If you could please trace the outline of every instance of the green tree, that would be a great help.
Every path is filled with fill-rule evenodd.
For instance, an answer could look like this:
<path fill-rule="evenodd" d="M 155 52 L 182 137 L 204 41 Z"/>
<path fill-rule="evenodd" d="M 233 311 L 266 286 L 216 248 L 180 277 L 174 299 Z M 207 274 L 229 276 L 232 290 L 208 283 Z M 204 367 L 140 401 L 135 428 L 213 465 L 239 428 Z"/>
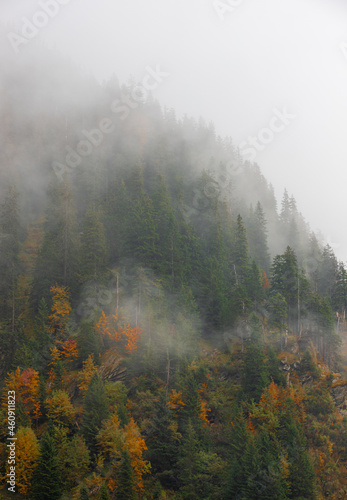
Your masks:
<path fill-rule="evenodd" d="M 108 500 L 110 499 L 106 485 L 104 485 L 101 487 L 99 499 L 102 500 Z M 125 496 L 124 498 L 126 498 Z"/>
<path fill-rule="evenodd" d="M 236 284 L 243 284 L 245 281 L 249 271 L 249 261 L 248 244 L 246 232 L 241 215 L 239 214 L 233 230 L 233 236 L 232 257 L 235 276 Z"/>
<path fill-rule="evenodd" d="M 268 245 L 268 238 L 267 223 L 264 211 L 259 200 L 254 211 L 251 206 L 247 228 L 247 232 L 249 243 L 251 256 L 259 267 L 268 273 L 270 269 L 270 257 Z"/>
<path fill-rule="evenodd" d="M 288 246 L 284 254 L 278 255 L 274 258 L 271 273 L 271 294 L 280 293 L 286 300 L 288 308 L 288 319 L 291 326 L 299 330 L 301 322 L 301 316 L 308 299 L 309 291 L 309 284 L 303 272 L 299 269 L 295 252 Z"/>
<path fill-rule="evenodd" d="M 90 461 L 89 453 L 85 442 L 82 436 L 76 434 L 72 438 L 68 438 L 66 428 L 60 427 L 54 427 L 53 436 L 55 443 L 61 479 L 61 486 L 65 491 L 69 491 L 74 485 L 77 478 L 82 479 L 87 473 L 89 469 Z"/>
<path fill-rule="evenodd" d="M 284 387 L 286 384 L 286 380 L 284 375 L 279 369 L 279 364 L 278 359 L 276 353 L 273 348 L 269 345 L 267 352 L 267 364 L 269 377 L 276 385 Z"/>
<path fill-rule="evenodd" d="M 133 473 L 131 465 L 131 461 L 129 453 L 125 448 L 121 455 L 121 462 L 119 467 L 118 476 L 116 495 L 117 500 L 136 500 L 136 494 L 134 490 L 134 480 Z"/>
<path fill-rule="evenodd" d="M 102 279 L 102 278 L 105 273 L 107 262 L 107 258 L 106 242 L 104 226 L 101 220 L 100 212 L 95 208 L 95 204 L 91 204 L 88 208 L 85 215 L 82 229 L 81 244 L 81 276 L 83 281 L 94 280 L 94 281 Z"/>
<path fill-rule="evenodd" d="M 182 446 L 180 448 L 180 452 L 181 456 L 178 461 L 178 465 L 179 473 L 178 471 L 179 478 L 182 483 L 180 490 L 181 495 L 185 499 L 196 499 L 201 498 L 197 490 L 197 486 L 196 481 L 198 453 L 200 448 L 198 437 L 194 429 L 191 419 L 189 419 L 187 425 Z"/>
<path fill-rule="evenodd" d="M 87 488 L 84 485 L 80 490 L 80 494 L 79 499 L 82 500 L 88 500 L 90 499 Z"/>
<path fill-rule="evenodd" d="M 347 271 L 343 262 L 339 262 L 336 274 L 336 280 L 335 285 L 332 292 L 332 303 L 334 310 L 340 313 L 344 317 L 346 316 L 347 306 Z"/>
<path fill-rule="evenodd" d="M 286 298 L 285 300 L 284 296 L 279 292 L 271 294 L 267 304 L 267 308 L 270 314 L 269 324 L 273 327 L 281 329 L 285 326 L 285 321 L 287 317 L 287 307 L 288 309 Z"/>
<path fill-rule="evenodd" d="M 19 220 L 19 211 L 18 194 L 14 186 L 10 186 L 7 191 L 0 209 L 0 274 L 1 278 L 0 283 L 0 316 L 2 321 L 6 321 L 13 333 L 15 330 L 15 323 L 18 312 L 17 309 L 17 284 L 20 267 L 19 262 L 19 251 L 20 247 L 19 234 L 20 225 Z"/>
<path fill-rule="evenodd" d="M 33 284 L 31 295 L 31 299 L 36 311 L 42 296 L 50 304 L 49 289 L 55 284 L 62 286 L 67 286 L 74 294 L 77 288 L 76 270 L 77 268 L 77 245 L 75 215 L 73 208 L 73 201 L 70 186 L 66 179 L 62 183 L 56 179 L 50 184 L 47 195 L 48 199 L 44 227 L 44 233 L 43 242 L 35 265 Z"/>
<path fill-rule="evenodd" d="M 318 273 L 318 293 L 326 297 L 330 297 L 333 293 L 336 281 L 336 277 L 338 268 L 338 263 L 335 255 L 332 248 L 327 244 L 324 248 L 319 266 Z"/>
<path fill-rule="evenodd" d="M 308 500 L 313 500 L 317 498 L 316 491 L 316 478 L 313 465 L 310 460 L 306 447 L 306 441 L 300 424 L 294 424 L 294 421 L 291 425 L 292 429 L 291 430 L 292 437 L 288 451 L 288 455 L 290 462 L 290 472 L 289 479 L 291 486 L 291 492 L 292 498 L 304 498 Z"/>
<path fill-rule="evenodd" d="M 108 418 L 109 414 L 109 410 L 103 382 L 97 374 L 95 374 L 92 379 L 89 386 L 84 400 L 83 409 L 83 418 L 81 430 L 92 456 L 95 456 L 97 449 L 97 435 L 100 429 L 101 429 L 102 421 Z"/>
<path fill-rule="evenodd" d="M 37 466 L 34 472 L 32 483 L 32 496 L 34 500 L 54 500 L 60 498 L 61 492 L 61 480 L 58 461 L 58 453 L 52 437 L 47 431 L 42 437 L 40 441 L 40 454 Z"/>
<path fill-rule="evenodd" d="M 269 385 L 270 382 L 267 367 L 265 361 L 265 356 L 262 348 L 256 344 L 250 344 L 247 348 L 244 356 L 244 360 L 242 380 L 242 391 L 247 400 L 252 400 L 259 401 L 261 395 L 265 387 Z"/>
<path fill-rule="evenodd" d="M 164 391 L 163 390 L 157 404 L 155 413 L 152 421 L 152 425 L 146 443 L 148 447 L 147 455 L 152 467 L 152 472 L 158 474 L 162 483 L 167 487 L 174 487 L 175 483 L 174 472 L 174 468 L 177 461 L 178 447 L 177 445 L 179 436 L 173 436 L 172 427 L 173 421 L 171 417 L 171 412 L 167 405 Z"/>

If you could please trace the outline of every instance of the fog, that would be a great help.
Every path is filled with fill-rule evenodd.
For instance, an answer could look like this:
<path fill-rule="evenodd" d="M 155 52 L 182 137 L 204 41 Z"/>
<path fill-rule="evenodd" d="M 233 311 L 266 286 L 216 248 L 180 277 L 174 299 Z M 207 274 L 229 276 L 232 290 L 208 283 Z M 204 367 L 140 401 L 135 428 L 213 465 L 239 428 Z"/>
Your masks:
<path fill-rule="evenodd" d="M 27 58 L 42 43 L 60 53 L 86 74 L 91 75 L 101 82 L 115 75 L 122 83 L 131 78 L 141 82 L 148 74 L 148 68 L 157 69 L 164 75 L 152 91 L 153 95 L 164 106 L 174 109 L 178 118 L 185 114 L 213 122 L 217 134 L 230 137 L 246 158 L 257 162 L 268 181 L 273 184 L 279 203 L 285 186 L 296 199 L 299 209 L 314 230 L 320 229 L 339 259 L 347 261 L 347 234 L 344 230 L 343 217 L 347 207 L 345 192 L 347 148 L 346 134 L 347 130 L 347 6 L 344 1 L 294 0 L 224 0 L 220 1 L 208 0 L 155 0 L 124 2 L 108 0 L 57 0 L 58 6 L 47 22 L 38 14 L 49 1 L 26 0 L 0 3 L 0 18 L 6 29 L 2 42 L 11 58 Z M 24 39 L 13 38 L 13 33 L 21 33 L 34 20 L 43 25 Z M 67 94 L 67 99 L 79 99 L 79 91 Z M 44 67 L 43 72 L 54 72 L 54 68 Z"/>

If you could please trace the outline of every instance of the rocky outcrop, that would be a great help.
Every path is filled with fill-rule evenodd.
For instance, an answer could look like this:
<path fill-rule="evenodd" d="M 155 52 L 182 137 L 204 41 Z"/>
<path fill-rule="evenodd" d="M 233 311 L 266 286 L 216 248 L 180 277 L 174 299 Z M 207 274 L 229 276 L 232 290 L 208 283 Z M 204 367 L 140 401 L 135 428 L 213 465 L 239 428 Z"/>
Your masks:
<path fill-rule="evenodd" d="M 331 394 L 337 407 L 339 411 L 342 415 L 347 416 L 347 381 L 345 380 L 338 379 L 333 381 L 331 390 Z"/>

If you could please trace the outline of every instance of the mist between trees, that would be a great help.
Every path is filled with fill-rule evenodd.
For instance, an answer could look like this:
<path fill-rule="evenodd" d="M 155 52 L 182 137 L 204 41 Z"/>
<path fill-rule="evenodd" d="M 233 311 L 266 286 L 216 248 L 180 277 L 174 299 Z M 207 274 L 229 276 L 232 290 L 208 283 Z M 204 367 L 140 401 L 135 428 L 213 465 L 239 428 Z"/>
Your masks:
<path fill-rule="evenodd" d="M 273 190 L 256 163 L 244 160 L 231 138 L 217 137 L 213 126 L 186 116 L 178 121 L 173 110 L 163 109 L 149 93 L 145 99 L 136 81 L 121 85 L 115 77 L 101 85 L 44 49 L 32 55 L 30 77 L 19 53 L 16 63 L 9 58 L 2 91 L 6 94 L 1 124 L 2 155 L 0 225 L 0 330 L 2 399 L 15 386 L 18 408 L 17 419 L 18 451 L 29 474 L 18 468 L 18 491 L 33 498 L 170 498 L 174 499 L 337 498 L 344 494 L 346 458 L 345 361 L 340 352 L 346 329 L 347 274 L 344 263 L 338 261 L 332 248 L 311 231 L 293 197 L 285 191 L 279 208 Z M 72 163 L 55 163 L 65 151 L 77 153 Z M 107 123 L 111 102 L 124 107 L 124 114 L 116 113 Z M 1 475 L 6 476 L 6 449 L 0 448 Z M 6 438 L 7 425 L 1 425 L 1 437 Z M 142 94 L 138 101 L 127 98 Z"/>

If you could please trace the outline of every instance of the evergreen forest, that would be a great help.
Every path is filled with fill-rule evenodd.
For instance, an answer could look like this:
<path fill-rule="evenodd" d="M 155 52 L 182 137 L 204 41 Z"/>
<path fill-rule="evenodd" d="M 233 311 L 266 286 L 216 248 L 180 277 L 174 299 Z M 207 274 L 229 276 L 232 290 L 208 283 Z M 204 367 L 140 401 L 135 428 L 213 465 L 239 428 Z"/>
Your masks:
<path fill-rule="evenodd" d="M 8 437 L 15 437 L 15 490 L 17 499 L 56 500 L 150 500 L 347 499 L 347 266 L 321 238 L 311 230 L 292 194 L 285 191 L 279 201 L 258 164 L 243 160 L 231 137 L 218 137 L 212 124 L 186 116 L 177 119 L 174 110 L 162 107 L 152 96 L 137 96 L 135 80 L 122 85 L 115 77 L 101 84 L 52 51 L 41 46 L 29 67 L 21 60 L 8 60 L 1 84 L 0 221 L 0 385 L 1 394 L 0 499 L 12 498 Z M 8 394 L 15 392 L 15 425 L 11 424 Z"/>

